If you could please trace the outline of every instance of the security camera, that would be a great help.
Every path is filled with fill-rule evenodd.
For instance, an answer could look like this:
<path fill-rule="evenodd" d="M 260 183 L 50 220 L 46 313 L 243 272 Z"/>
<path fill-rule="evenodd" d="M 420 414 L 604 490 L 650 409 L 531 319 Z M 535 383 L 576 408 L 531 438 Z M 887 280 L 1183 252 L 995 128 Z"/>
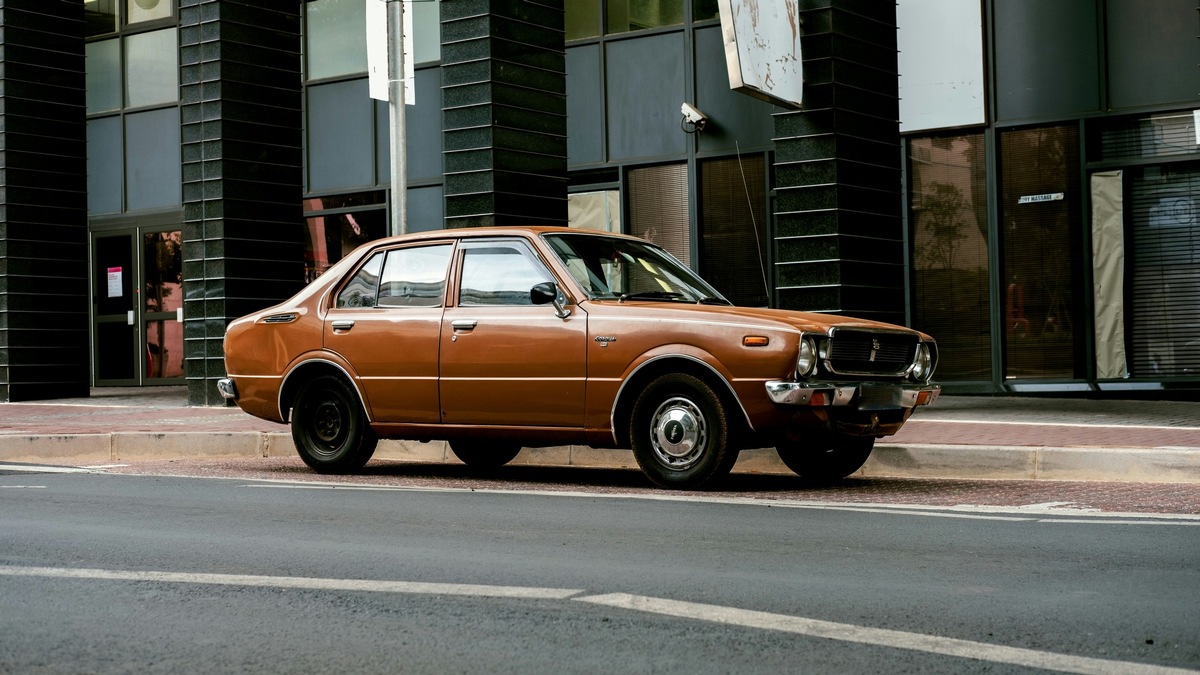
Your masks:
<path fill-rule="evenodd" d="M 681 124 L 691 125 L 695 131 L 702 131 L 707 122 L 708 118 L 705 114 L 695 107 L 685 101 L 681 107 L 681 111 L 682 117 Z"/>

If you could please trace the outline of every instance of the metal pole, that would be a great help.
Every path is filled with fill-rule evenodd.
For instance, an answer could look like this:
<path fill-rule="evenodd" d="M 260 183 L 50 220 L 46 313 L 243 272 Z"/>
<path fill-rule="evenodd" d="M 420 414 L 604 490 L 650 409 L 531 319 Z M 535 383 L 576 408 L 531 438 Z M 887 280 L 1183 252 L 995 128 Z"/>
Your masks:
<path fill-rule="evenodd" d="M 389 117 L 390 129 L 390 166 L 392 203 L 390 227 L 390 234 L 395 235 L 407 233 L 407 194 L 405 101 L 404 80 L 403 16 L 404 9 L 402 0 L 387 0 L 388 8 Z"/>

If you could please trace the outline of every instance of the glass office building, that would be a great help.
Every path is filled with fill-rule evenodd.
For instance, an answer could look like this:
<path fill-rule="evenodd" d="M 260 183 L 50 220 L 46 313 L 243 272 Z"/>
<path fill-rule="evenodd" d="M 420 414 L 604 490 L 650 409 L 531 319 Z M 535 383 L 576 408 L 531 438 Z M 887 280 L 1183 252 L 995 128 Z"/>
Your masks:
<path fill-rule="evenodd" d="M 630 233 L 655 240 L 710 280 L 735 303 L 867 316 L 910 325 L 935 335 L 941 346 L 940 380 L 951 393 L 1186 392 L 1200 390 L 1200 140 L 1196 128 L 1200 21 L 1195 0 L 898 0 L 779 0 L 795 8 L 806 76 L 803 107 L 778 106 L 730 89 L 718 0 L 418 0 L 404 5 L 413 18 L 414 104 L 406 107 L 407 231 L 517 223 L 549 223 Z M 224 374 L 220 339 L 229 320 L 288 296 L 354 247 L 391 233 L 390 125 L 388 105 L 368 96 L 365 0 L 33 0 L 4 5 L 0 103 L 0 399 L 21 400 L 86 395 L 88 387 L 186 384 L 193 405 L 221 405 L 214 381 Z M 703 130 L 680 119 L 683 102 L 704 112 Z"/>

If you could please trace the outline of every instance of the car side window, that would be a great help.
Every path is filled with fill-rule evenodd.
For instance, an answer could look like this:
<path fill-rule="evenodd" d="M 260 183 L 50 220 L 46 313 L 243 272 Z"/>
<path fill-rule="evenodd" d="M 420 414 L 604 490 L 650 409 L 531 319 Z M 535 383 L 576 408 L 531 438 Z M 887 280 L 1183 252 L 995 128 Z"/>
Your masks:
<path fill-rule="evenodd" d="M 465 306 L 482 305 L 531 305 L 530 288 L 539 283 L 553 280 L 540 261 L 535 258 L 525 245 L 515 242 L 483 242 L 466 246 L 464 252 L 458 304 Z"/>
<path fill-rule="evenodd" d="M 385 254 L 381 252 L 373 255 L 343 288 L 337 297 L 335 307 L 340 308 L 364 308 L 375 307 L 379 283 L 379 276 Z"/>
<path fill-rule="evenodd" d="M 451 243 L 437 245 L 398 249 L 389 251 L 384 265 L 380 283 L 377 303 L 379 307 L 437 307 L 442 305 L 447 271 L 452 249 Z"/>

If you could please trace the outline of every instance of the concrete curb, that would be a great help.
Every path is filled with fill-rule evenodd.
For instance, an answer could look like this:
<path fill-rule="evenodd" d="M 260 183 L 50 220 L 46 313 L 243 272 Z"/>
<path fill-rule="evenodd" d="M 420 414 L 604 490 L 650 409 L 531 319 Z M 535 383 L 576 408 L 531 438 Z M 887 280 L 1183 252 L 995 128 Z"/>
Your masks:
<path fill-rule="evenodd" d="M 1200 448 L 1131 448 L 889 444 L 879 443 L 866 465 L 856 475 L 870 477 L 1200 483 Z M 265 432 L 121 432 L 104 434 L 0 435 L 0 461 L 35 463 L 91 465 L 121 462 L 204 459 L 241 459 L 295 456 L 295 450 L 289 433 Z M 594 468 L 637 469 L 636 461 L 629 450 L 597 449 L 581 446 L 524 449 L 512 463 L 530 466 L 572 466 Z M 421 443 L 383 439 L 375 454 L 376 459 L 430 463 L 458 463 L 446 442 Z M 743 450 L 734 472 L 791 475 L 772 448 Z"/>

